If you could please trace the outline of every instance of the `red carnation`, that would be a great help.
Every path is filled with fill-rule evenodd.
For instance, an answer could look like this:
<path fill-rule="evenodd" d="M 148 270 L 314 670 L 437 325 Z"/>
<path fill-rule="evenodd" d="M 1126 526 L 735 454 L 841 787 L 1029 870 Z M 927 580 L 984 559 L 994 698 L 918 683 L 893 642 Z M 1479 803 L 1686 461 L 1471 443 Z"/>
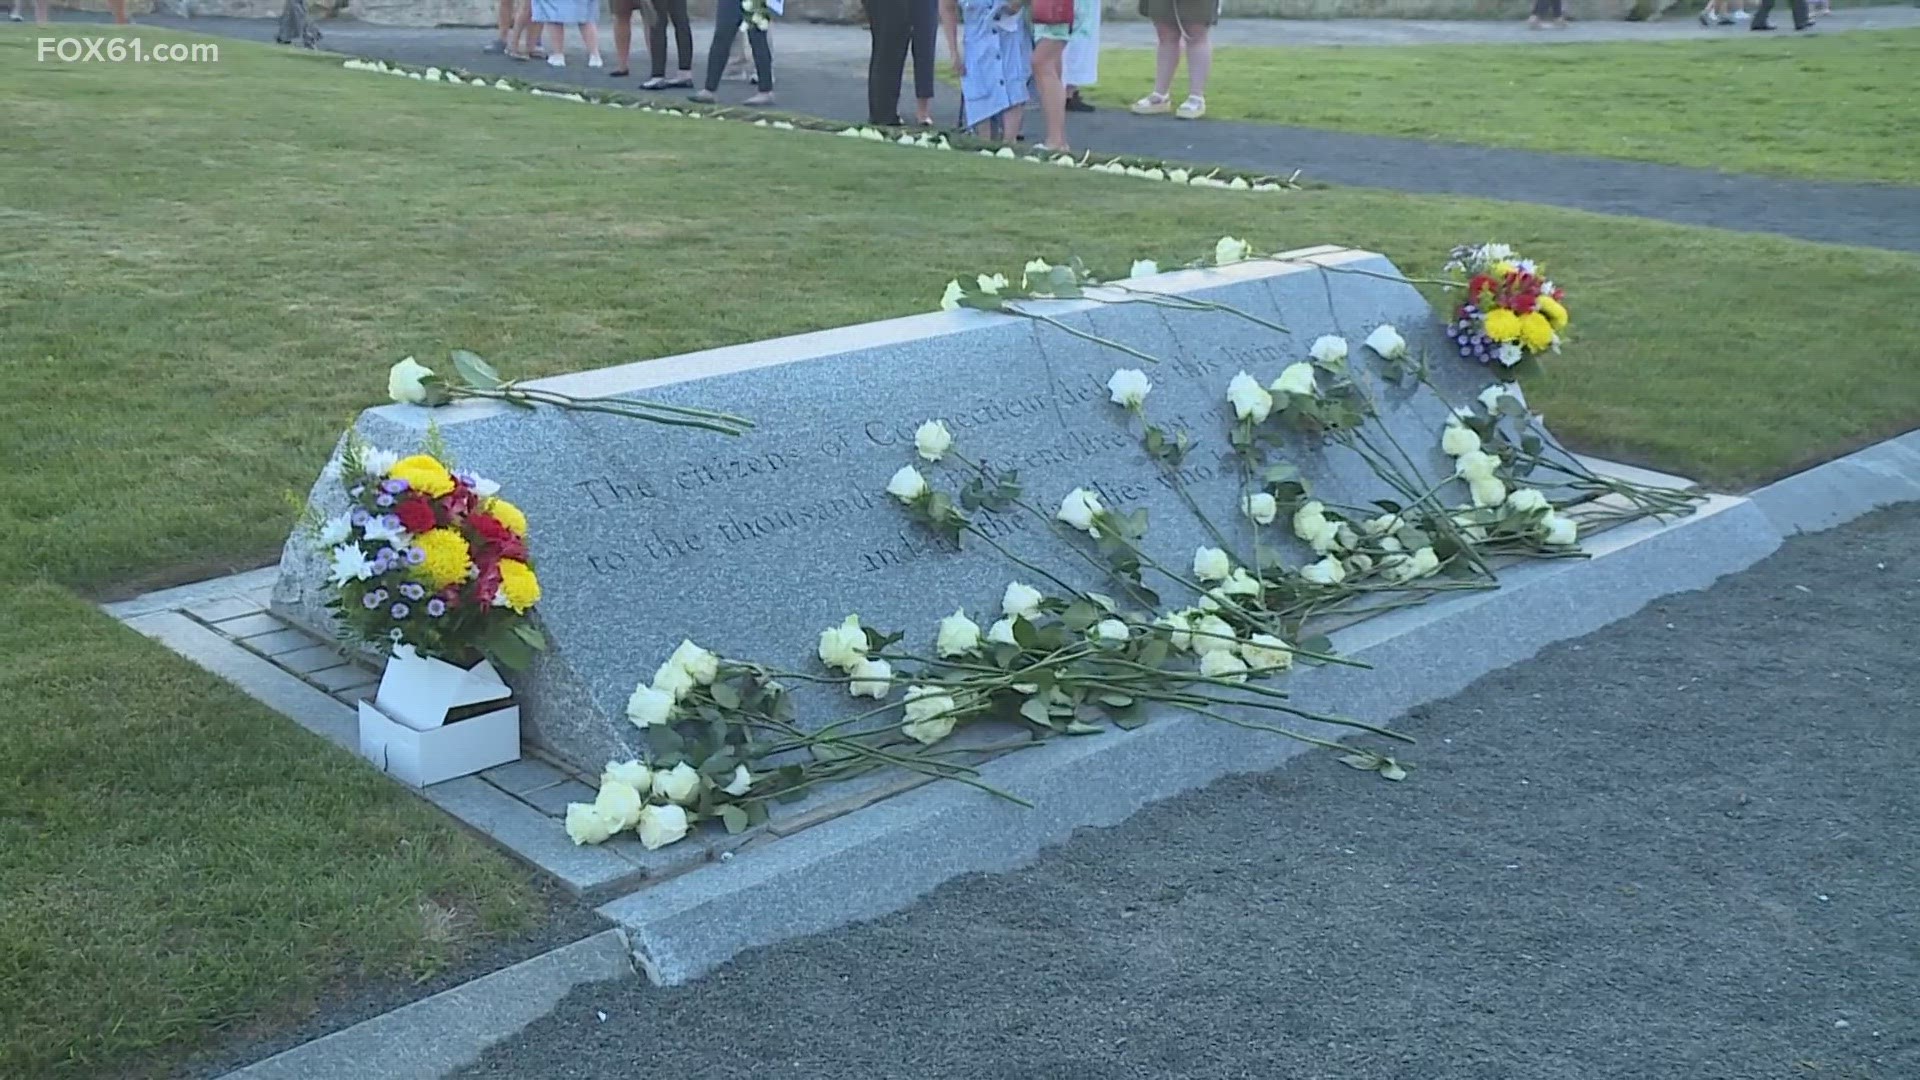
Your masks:
<path fill-rule="evenodd" d="M 1523 292 L 1514 296 L 1510 301 L 1509 305 L 1516 314 L 1524 315 L 1533 312 L 1536 306 L 1536 294 L 1529 292 Z"/>
<path fill-rule="evenodd" d="M 466 522 L 482 539 L 492 544 L 499 545 L 514 537 L 512 531 L 495 517 L 485 513 L 477 513 L 469 516 Z"/>
<path fill-rule="evenodd" d="M 422 496 L 412 496 L 399 503 L 395 508 L 395 513 L 402 525 L 408 532 L 418 534 L 432 530 L 436 525 L 436 518 L 431 501 Z"/>
<path fill-rule="evenodd" d="M 478 562 L 479 573 L 476 581 L 475 598 L 479 604 L 488 605 L 492 603 L 501 585 L 502 575 L 498 559 L 484 559 Z"/>
<path fill-rule="evenodd" d="M 1469 294 L 1477 293 L 1492 286 L 1492 280 L 1487 274 L 1475 274 L 1469 282 Z"/>
<path fill-rule="evenodd" d="M 477 503 L 477 498 L 471 489 L 456 483 L 456 489 L 440 498 L 440 504 L 450 519 L 456 520 L 472 511 Z"/>

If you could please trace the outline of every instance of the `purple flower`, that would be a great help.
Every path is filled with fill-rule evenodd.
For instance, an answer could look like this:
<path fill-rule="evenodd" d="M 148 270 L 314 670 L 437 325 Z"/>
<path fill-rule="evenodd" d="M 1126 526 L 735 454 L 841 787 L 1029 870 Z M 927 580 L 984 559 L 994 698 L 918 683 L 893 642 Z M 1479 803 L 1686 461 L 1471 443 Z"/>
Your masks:
<path fill-rule="evenodd" d="M 371 518 L 371 514 L 364 508 L 360 507 L 356 507 L 351 511 L 350 518 L 351 523 L 356 526 L 364 526 Z"/>
<path fill-rule="evenodd" d="M 426 608 L 428 615 L 435 618 L 439 617 L 445 613 L 446 609 L 446 603 L 437 597 L 427 602 Z"/>
<path fill-rule="evenodd" d="M 419 601 L 425 594 L 424 587 L 414 582 L 405 582 L 400 587 L 400 591 L 408 600 Z"/>
<path fill-rule="evenodd" d="M 395 602 L 392 606 L 389 611 L 392 618 L 396 620 L 402 620 L 408 617 L 411 610 L 407 604 Z"/>
<path fill-rule="evenodd" d="M 416 545 L 408 548 L 405 554 L 405 560 L 409 566 L 416 566 L 422 563 L 425 558 L 425 551 L 420 547 Z"/>
<path fill-rule="evenodd" d="M 382 490 L 389 494 L 398 494 L 408 490 L 409 485 L 406 480 L 394 478 L 382 481 L 381 486 Z"/>
<path fill-rule="evenodd" d="M 383 602 L 382 598 L 375 593 L 368 593 L 363 596 L 363 606 L 369 610 L 377 609 Z"/>
<path fill-rule="evenodd" d="M 376 506 L 384 507 L 390 507 L 394 505 L 394 499 L 392 495 L 383 493 L 375 497 Z"/>

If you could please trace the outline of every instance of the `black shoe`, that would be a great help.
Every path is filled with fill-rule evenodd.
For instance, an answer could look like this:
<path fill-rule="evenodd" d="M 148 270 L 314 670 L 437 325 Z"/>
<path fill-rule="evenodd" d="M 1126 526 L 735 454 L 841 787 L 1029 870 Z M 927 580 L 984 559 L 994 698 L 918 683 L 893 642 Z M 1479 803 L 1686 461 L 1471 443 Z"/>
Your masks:
<path fill-rule="evenodd" d="M 1755 31 L 1770 31 L 1776 29 L 1769 24 L 1755 22 L 1750 25 L 1750 30 Z"/>
<path fill-rule="evenodd" d="M 1077 91 L 1068 98 L 1065 104 L 1065 109 L 1070 112 L 1090 113 L 1095 111 L 1095 106 L 1085 101 Z"/>

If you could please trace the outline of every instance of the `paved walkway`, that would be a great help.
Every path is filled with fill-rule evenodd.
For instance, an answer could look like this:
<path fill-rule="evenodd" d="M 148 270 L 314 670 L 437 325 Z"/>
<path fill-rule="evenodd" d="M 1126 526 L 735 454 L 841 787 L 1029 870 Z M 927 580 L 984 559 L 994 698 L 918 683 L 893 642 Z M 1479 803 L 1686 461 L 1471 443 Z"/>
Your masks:
<path fill-rule="evenodd" d="M 1105 111 L 1071 118 L 1076 147 L 1285 175 L 1299 169 L 1304 180 L 1432 194 L 1471 195 L 1733 230 L 1778 234 L 1808 240 L 1920 252 L 1920 187 L 1780 179 L 1645 163 L 1231 121 L 1191 123 Z M 1580 24 L 1564 34 L 1538 34 L 1511 23 L 1228 20 L 1217 40 L 1262 43 L 1469 41 L 1538 44 L 1574 40 L 1686 37 L 1709 33 L 1690 22 Z M 833 119 L 864 123 L 867 34 L 860 28 L 781 23 L 774 34 L 781 107 Z M 362 56 L 607 89 L 633 88 L 635 80 L 614 81 L 579 64 L 563 70 L 481 54 L 492 33 L 485 29 L 380 27 L 352 22 L 325 23 L 326 48 Z M 1920 6 L 1846 9 L 1831 22 L 1852 29 L 1920 26 Z M 271 40 L 273 23 L 257 20 L 211 19 L 184 20 L 153 16 L 141 21 L 257 40 Z M 1106 46 L 1115 49 L 1145 44 L 1152 31 L 1145 24 L 1128 22 L 1102 29 Z M 952 115 L 951 88 L 942 86 L 937 115 Z M 749 88 L 738 83 L 723 89 L 723 100 L 743 98 Z M 704 27 L 696 31 L 696 46 L 703 48 L 709 36 Z"/>
<path fill-rule="evenodd" d="M 1113 829 L 1086 832 L 1020 872 L 960 879 L 896 916 L 745 955 L 700 983 L 670 991 L 636 983 L 583 988 L 463 1076 L 611 1080 L 647 1062 L 681 1077 L 830 1080 L 861 1078 L 1226 1078 L 1686 1080 L 1807 1076 L 1894 1080 L 1919 1076 L 1920 807 L 1910 781 L 1920 762 L 1911 706 L 1920 692 L 1920 504 L 1808 538 L 1704 592 L 1679 594 L 1588 638 L 1556 646 L 1402 722 L 1421 738 L 1412 780 L 1393 786 L 1315 757 L 1153 806 Z"/>

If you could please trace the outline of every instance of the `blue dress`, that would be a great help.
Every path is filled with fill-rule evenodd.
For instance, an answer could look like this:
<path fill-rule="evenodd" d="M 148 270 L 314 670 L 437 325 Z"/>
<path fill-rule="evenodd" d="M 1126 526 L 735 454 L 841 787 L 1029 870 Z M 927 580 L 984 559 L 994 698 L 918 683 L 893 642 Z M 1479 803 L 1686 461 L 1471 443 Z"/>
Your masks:
<path fill-rule="evenodd" d="M 969 127 L 994 119 L 1010 109 L 1022 107 L 1029 99 L 1031 38 L 1023 17 L 1001 18 L 1001 0 L 959 0 L 963 29 L 962 49 L 967 70 L 962 79 L 962 127 Z"/>

